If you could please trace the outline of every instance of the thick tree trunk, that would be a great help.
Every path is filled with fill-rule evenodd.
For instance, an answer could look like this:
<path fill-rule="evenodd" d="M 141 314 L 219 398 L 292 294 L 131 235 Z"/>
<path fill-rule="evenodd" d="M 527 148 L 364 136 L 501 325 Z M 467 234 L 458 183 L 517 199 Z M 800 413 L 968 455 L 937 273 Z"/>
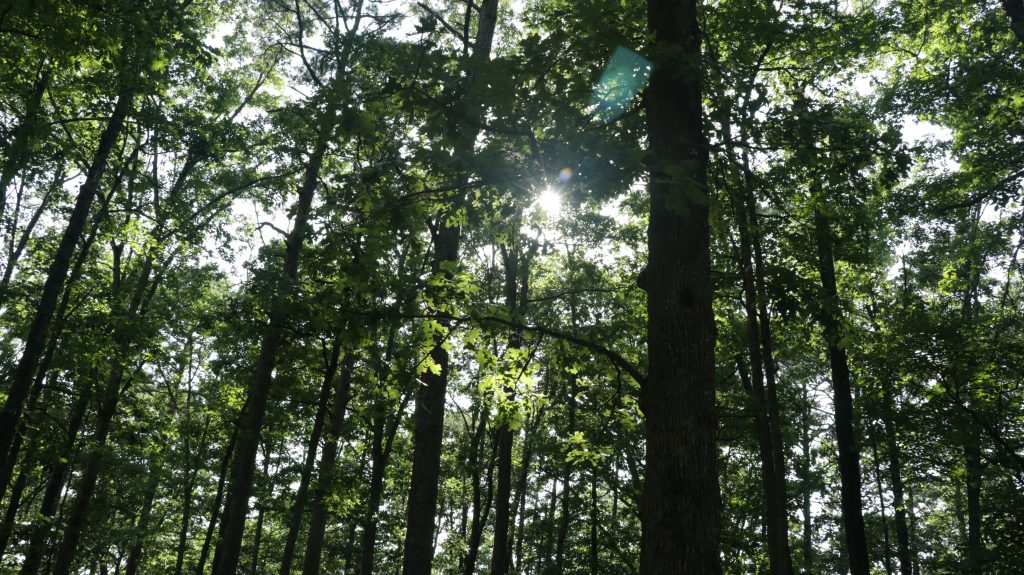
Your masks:
<path fill-rule="evenodd" d="M 101 136 L 97 150 L 77 197 L 73 210 L 48 270 L 33 320 L 24 341 L 24 350 L 16 368 L 0 417 L 0 453 L 5 457 L 9 451 L 43 352 L 61 293 L 68 275 L 75 249 L 84 231 L 88 215 L 107 167 L 110 154 L 122 130 L 125 118 L 132 106 L 133 92 L 125 87 L 119 95 L 111 115 Z"/>
<path fill-rule="evenodd" d="M 860 453 L 856 438 L 851 381 L 847 355 L 841 344 L 841 312 L 837 288 L 833 255 L 833 238 L 829 221 L 817 206 L 814 213 L 815 233 L 818 255 L 818 263 L 824 308 L 820 318 L 828 349 L 832 377 L 839 470 L 841 483 L 841 508 L 849 566 L 852 575 L 870 575 L 870 566 L 862 507 L 861 493 L 862 483 L 860 464 Z"/>
<path fill-rule="evenodd" d="M 652 52 L 658 55 L 645 96 L 650 157 L 647 293 L 649 374 L 642 386 L 641 405 L 645 417 L 646 463 L 641 512 L 641 528 L 640 575 L 707 575 L 721 573 L 719 541 L 721 507 L 717 467 L 714 365 L 715 330 L 710 265 L 707 178 L 707 142 L 703 132 L 701 43 L 696 0 L 648 0 L 648 25 L 654 36 Z"/>
<path fill-rule="evenodd" d="M 317 484 L 314 493 L 310 515 L 309 530 L 302 571 L 302 575 L 319 575 L 322 557 L 323 545 L 328 516 L 328 501 L 335 487 L 336 470 L 339 441 L 350 396 L 350 391 L 355 361 L 355 355 L 348 351 L 341 363 L 340 372 L 337 378 L 330 418 L 318 472 Z M 336 366 L 338 360 L 334 358 Z"/>
<path fill-rule="evenodd" d="M 337 358 L 340 353 L 340 339 L 336 338 L 331 349 L 328 364 L 326 368 L 317 405 L 317 409 L 307 445 L 304 463 L 301 471 L 299 485 L 295 494 L 289 520 L 289 526 L 284 548 L 281 557 L 280 575 L 290 575 L 298 538 L 308 500 L 309 487 L 316 461 L 316 456 L 326 417 L 332 384 L 337 364 Z"/>
<path fill-rule="evenodd" d="M 431 575 L 434 550 L 434 536 L 447 386 L 449 374 L 449 360 L 445 338 L 438 338 L 430 353 L 431 362 L 440 368 L 437 374 L 428 370 L 423 376 L 423 384 L 416 398 L 413 417 L 413 444 L 412 469 L 408 500 L 405 541 L 403 547 L 403 575 Z M 452 279 L 451 266 L 458 263 L 461 240 L 461 226 L 447 220 L 458 212 L 464 202 L 464 192 L 458 192 L 448 209 L 440 212 L 434 239 L 434 253 L 431 270 L 434 277 L 444 277 L 447 282 Z M 474 67 L 489 59 L 497 18 L 498 0 L 483 0 L 479 5 L 477 31 L 465 87 L 468 93 L 474 76 Z M 475 126 L 460 129 L 460 154 L 471 154 L 479 131 Z M 463 101 L 461 108 L 475 118 L 478 105 Z M 446 329 L 451 329 L 451 321 L 442 315 L 438 322 Z M 439 300 L 449 297 L 443 290 L 435 290 L 433 297 Z M 466 183 L 468 177 L 463 175 L 462 185 Z"/>
<path fill-rule="evenodd" d="M 1001 0 L 1010 22 L 1010 27 L 1015 36 L 1020 42 L 1024 43 L 1024 0 Z"/>

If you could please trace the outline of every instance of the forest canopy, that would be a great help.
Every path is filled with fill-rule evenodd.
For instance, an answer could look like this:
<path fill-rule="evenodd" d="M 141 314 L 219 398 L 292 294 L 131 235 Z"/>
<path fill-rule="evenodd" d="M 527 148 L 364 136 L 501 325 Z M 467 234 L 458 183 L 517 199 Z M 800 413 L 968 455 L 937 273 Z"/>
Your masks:
<path fill-rule="evenodd" d="M 0 0 L 0 574 L 37 575 L 461 575 L 1018 574 L 1024 564 L 1024 290 L 1021 278 L 1024 164 L 1024 0 Z"/>

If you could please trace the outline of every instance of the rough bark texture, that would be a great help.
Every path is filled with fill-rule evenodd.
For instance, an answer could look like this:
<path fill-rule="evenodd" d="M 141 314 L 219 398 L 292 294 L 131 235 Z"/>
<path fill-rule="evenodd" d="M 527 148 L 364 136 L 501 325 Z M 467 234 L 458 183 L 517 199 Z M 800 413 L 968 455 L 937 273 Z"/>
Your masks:
<path fill-rule="evenodd" d="M 642 532 L 640 558 L 640 575 L 708 575 L 721 573 L 719 542 L 721 508 L 717 467 L 714 362 L 715 333 L 710 272 L 707 178 L 707 143 L 703 132 L 701 43 L 696 0 L 648 0 L 648 25 L 654 36 L 653 53 L 657 54 L 645 100 L 650 151 L 650 217 L 648 231 L 648 341 L 649 373 L 642 387 L 641 404 L 645 418 L 646 455 L 645 480 L 641 505 Z"/>
<path fill-rule="evenodd" d="M 16 368 L 0 417 L 0 452 L 5 458 L 10 448 L 42 356 L 60 295 L 66 281 L 76 247 L 83 234 L 90 209 L 97 194 L 113 148 L 120 135 L 127 115 L 132 106 L 133 92 L 126 88 L 119 95 L 111 115 L 101 136 L 98 147 L 77 197 L 73 210 L 47 273 L 35 314 L 25 339 L 24 350 Z"/>
<path fill-rule="evenodd" d="M 860 465 L 860 453 L 856 438 L 850 371 L 846 351 L 841 345 L 841 312 L 836 282 L 832 243 L 833 237 L 829 221 L 819 208 L 815 208 L 814 219 L 823 307 L 820 317 L 828 349 L 832 379 L 836 435 L 838 447 L 838 462 L 841 484 L 841 508 L 848 561 L 852 575 L 870 575 L 870 567 L 861 497 L 862 479 Z"/>

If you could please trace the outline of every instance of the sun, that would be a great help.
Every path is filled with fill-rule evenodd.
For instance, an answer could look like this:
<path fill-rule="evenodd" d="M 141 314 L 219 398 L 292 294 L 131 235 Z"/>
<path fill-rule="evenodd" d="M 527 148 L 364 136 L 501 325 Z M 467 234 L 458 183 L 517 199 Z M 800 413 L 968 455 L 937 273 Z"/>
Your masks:
<path fill-rule="evenodd" d="M 535 207 L 543 212 L 550 218 L 556 218 L 560 215 L 562 204 L 562 200 L 561 195 L 555 190 L 551 188 L 546 188 L 538 197 L 535 203 Z"/>

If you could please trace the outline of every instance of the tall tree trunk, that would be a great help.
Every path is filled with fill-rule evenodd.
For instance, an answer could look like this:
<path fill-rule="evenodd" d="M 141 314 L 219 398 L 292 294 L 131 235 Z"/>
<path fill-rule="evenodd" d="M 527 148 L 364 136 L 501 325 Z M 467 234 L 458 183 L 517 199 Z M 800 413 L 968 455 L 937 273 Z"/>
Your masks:
<path fill-rule="evenodd" d="M 217 490 L 210 513 L 210 518 L 195 570 L 195 575 L 203 575 L 205 567 L 213 542 L 214 535 L 223 504 L 230 464 L 233 458 L 238 432 L 236 426 L 232 433 L 231 438 L 225 450 L 220 466 Z"/>
<path fill-rule="evenodd" d="M 125 118 L 132 106 L 133 92 L 128 88 L 123 88 L 101 136 L 97 150 L 87 173 L 85 181 L 80 188 L 72 213 L 47 272 L 40 298 L 36 306 L 36 312 L 24 341 L 24 350 L 16 368 L 0 417 L 0 452 L 5 458 L 10 448 L 44 349 L 60 296 L 67 278 L 75 248 L 83 233 L 89 213 L 107 167 L 110 154 L 122 130 Z"/>
<path fill-rule="evenodd" d="M 511 521 L 512 463 L 514 436 L 509 420 L 512 416 L 512 410 L 503 405 L 499 405 L 500 422 L 496 433 L 498 478 L 495 499 L 495 516 L 490 575 L 507 575 L 511 564 L 511 546 L 509 537 Z M 529 255 L 522 252 L 519 225 L 522 215 L 520 210 L 513 219 L 515 228 L 512 234 L 512 245 L 502 248 L 505 271 L 505 290 L 506 306 L 511 322 L 521 324 L 526 311 L 525 307 L 528 301 Z M 508 350 L 520 350 L 523 343 L 523 330 L 514 326 L 509 333 Z M 514 386 L 505 388 L 506 401 L 510 402 L 514 400 L 516 390 Z M 528 365 L 515 366 L 516 373 L 524 373 Z"/>
<path fill-rule="evenodd" d="M 249 504 L 252 493 L 256 459 L 279 351 L 285 342 L 288 319 L 287 302 L 298 288 L 300 259 L 303 245 L 310 230 L 310 213 L 322 166 L 335 129 L 338 103 L 337 98 L 329 97 L 327 107 L 320 120 L 314 146 L 306 165 L 297 198 L 293 227 L 287 237 L 282 276 L 268 314 L 268 321 L 264 328 L 245 410 L 238 424 L 235 452 L 231 467 L 229 487 L 213 563 L 213 575 L 236 575 Z"/>
<path fill-rule="evenodd" d="M 783 439 L 777 381 L 778 377 L 774 354 L 774 347 L 770 316 L 768 310 L 768 291 L 762 242 L 763 236 L 754 195 L 755 184 L 749 164 L 749 155 L 745 149 L 743 155 L 744 174 L 746 194 L 743 200 L 747 214 L 746 220 L 749 230 L 752 245 L 755 294 L 766 390 L 766 406 L 771 438 L 774 473 L 774 490 L 778 511 L 779 529 L 784 547 L 781 553 L 783 571 L 789 574 L 794 572 L 791 549 L 788 538 L 788 493 L 786 473 L 786 446 Z"/>
<path fill-rule="evenodd" d="M 812 408 L 811 399 L 807 392 L 806 382 L 803 387 L 804 411 L 801 418 L 801 452 L 802 456 L 800 471 L 802 498 L 803 528 L 803 557 L 804 573 L 814 573 L 813 520 L 811 506 L 813 481 L 811 475 L 811 463 L 812 456 L 810 431 Z"/>
<path fill-rule="evenodd" d="M 449 358 L 443 337 L 436 340 L 430 354 L 431 362 L 440 368 L 436 374 L 429 370 L 423 376 L 423 384 L 416 398 L 413 417 L 413 448 L 411 477 L 408 500 L 402 569 L 403 575 L 431 575 L 434 550 L 434 536 L 447 386 L 449 374 Z M 439 213 L 434 236 L 434 252 L 431 270 L 434 277 L 444 277 L 447 282 L 452 278 L 452 266 L 458 264 L 461 239 L 461 226 L 448 220 L 457 214 L 464 202 L 465 192 L 456 192 L 449 207 Z M 479 3 L 477 29 L 465 90 L 469 93 L 476 67 L 489 60 L 497 18 L 498 0 L 484 0 Z M 474 126 L 460 128 L 458 154 L 471 154 L 480 130 Z M 471 104 L 464 99 L 460 107 L 471 119 L 479 116 L 480 103 Z M 436 300 L 448 299 L 452 295 L 438 288 L 432 295 Z M 452 324 L 445 312 L 438 321 L 445 330 L 450 329 Z M 463 175 L 462 185 L 468 183 L 468 177 Z"/>
<path fill-rule="evenodd" d="M 45 552 L 52 544 L 53 521 L 58 509 L 79 432 L 83 423 L 91 394 L 83 390 L 75 400 L 70 410 L 68 429 L 58 455 L 51 465 L 49 471 L 49 477 L 43 495 L 38 513 L 40 518 L 36 523 L 31 535 L 28 548 L 20 570 L 20 575 L 37 575 Z"/>
<path fill-rule="evenodd" d="M 149 527 L 153 505 L 160 481 L 160 468 L 155 462 L 151 462 L 150 479 L 144 497 L 143 506 L 133 533 L 134 540 L 129 553 L 125 568 L 125 575 L 136 575 L 141 565 L 145 541 Z"/>
<path fill-rule="evenodd" d="M 721 507 L 717 467 L 714 356 L 716 333 L 712 309 L 707 182 L 707 142 L 703 132 L 701 39 L 696 0 L 648 0 L 648 26 L 654 37 L 653 53 L 657 54 L 645 99 L 650 157 L 650 216 L 648 228 L 648 266 L 646 275 L 649 373 L 640 393 L 645 420 L 646 458 L 641 514 L 641 528 L 640 575 L 668 574 L 717 574 L 721 572 L 719 533 Z"/>
<path fill-rule="evenodd" d="M 760 322 L 757 306 L 758 295 L 755 285 L 754 261 L 750 225 L 745 200 L 738 193 L 734 193 L 733 201 L 736 222 L 740 240 L 739 251 L 741 274 L 742 298 L 746 319 L 747 345 L 750 374 L 748 389 L 753 413 L 761 467 L 761 479 L 765 502 L 765 521 L 770 569 L 771 575 L 793 575 L 788 538 L 788 519 L 786 511 L 786 493 L 777 491 L 783 485 L 777 480 L 776 457 L 766 395 L 764 367 L 767 363 L 763 355 Z"/>
<path fill-rule="evenodd" d="M 872 451 L 874 468 L 874 472 L 879 503 L 880 515 L 883 538 L 883 560 L 887 575 L 893 575 L 891 544 L 888 521 L 886 511 L 879 453 L 876 441 L 872 437 Z"/>
<path fill-rule="evenodd" d="M 980 500 L 982 477 L 981 452 L 976 442 L 969 440 L 965 450 L 967 512 L 967 559 L 969 575 L 982 575 L 984 571 L 984 549 L 981 536 L 981 504 Z"/>
<path fill-rule="evenodd" d="M 472 473 L 473 489 L 473 502 L 472 523 L 468 545 L 467 554 L 463 561 L 460 572 L 464 575 L 473 575 L 476 569 L 476 565 L 484 529 L 491 504 L 494 484 L 493 478 L 496 450 L 496 443 L 492 448 L 486 469 L 486 497 L 483 492 L 482 481 L 479 467 L 480 453 L 483 447 L 483 439 L 487 430 L 488 410 L 485 405 L 481 410 L 481 418 L 474 437 L 473 458 L 470 468 Z"/>
<path fill-rule="evenodd" d="M 555 569 L 557 573 L 564 573 L 565 567 L 565 554 L 567 538 L 571 521 L 571 491 L 573 467 L 567 453 L 563 453 L 562 480 L 561 514 L 559 519 L 556 543 L 555 562 Z M 568 389 L 569 395 L 567 403 L 567 436 L 573 435 L 576 430 L 576 399 L 578 378 L 576 374 L 568 373 Z"/>
<path fill-rule="evenodd" d="M 590 533 L 589 562 L 591 575 L 597 575 L 599 570 L 598 521 L 597 474 L 596 476 L 596 469 L 591 472 L 590 499 Z"/>
<path fill-rule="evenodd" d="M 121 344 L 116 354 L 120 356 L 112 360 L 111 367 L 103 392 L 91 449 L 87 458 L 85 469 L 77 485 L 75 496 L 65 527 L 52 572 L 53 575 L 70 575 L 78 546 L 102 467 L 105 449 L 121 393 L 124 373 L 123 356 L 127 349 L 127 345 Z"/>
<path fill-rule="evenodd" d="M 893 495 L 894 515 L 894 525 L 897 537 L 897 554 L 899 561 L 901 575 L 913 575 L 913 564 L 906 506 L 904 499 L 904 486 L 899 445 L 894 423 L 894 401 L 889 386 L 883 386 L 883 423 L 886 439 L 890 480 Z"/>
<path fill-rule="evenodd" d="M 402 416 L 408 402 L 408 395 L 400 404 L 393 420 L 385 429 L 383 417 L 376 418 L 374 422 L 373 437 L 373 452 L 371 478 L 367 503 L 367 513 L 364 521 L 361 545 L 361 555 L 359 575 L 373 575 L 377 532 L 379 520 L 379 511 L 383 498 L 385 473 L 393 450 L 394 442 Z M 382 446 L 377 434 L 384 437 Z M 390 352 L 386 357 L 390 359 Z"/>
<path fill-rule="evenodd" d="M 860 453 L 856 438 L 851 381 L 847 355 L 840 343 L 842 337 L 841 328 L 842 324 L 840 302 L 837 289 L 833 253 L 833 238 L 830 223 L 817 205 L 814 212 L 815 235 L 818 255 L 818 264 L 824 308 L 820 318 L 828 349 L 832 378 L 839 471 L 841 483 L 841 508 L 849 566 L 852 575 L 870 575 L 870 566 L 862 507 L 861 494 L 862 482 L 860 464 Z"/>
<path fill-rule="evenodd" d="M 265 507 L 262 505 L 258 505 L 257 518 L 250 561 L 249 575 L 257 575 L 257 571 L 259 566 L 259 557 L 262 540 L 265 514 Z M 269 478 L 269 470 L 270 450 L 268 445 L 264 442 L 263 473 L 263 478 Z"/>
<path fill-rule="evenodd" d="M 302 575 L 319 575 L 322 557 L 323 544 L 328 516 L 328 500 L 333 492 L 335 485 L 336 470 L 340 436 L 349 399 L 355 361 L 355 354 L 346 351 L 337 379 L 329 425 L 319 467 L 316 489 L 314 493 L 310 515 L 309 530 L 302 571 Z M 337 367 L 338 361 L 336 357 L 334 362 Z"/>
<path fill-rule="evenodd" d="M 309 486 L 316 461 L 316 456 L 325 421 L 334 374 L 336 368 L 337 360 L 332 358 L 337 358 L 340 352 L 340 339 L 336 338 L 331 349 L 317 405 L 317 409 L 307 445 L 304 463 L 301 471 L 299 485 L 295 494 L 289 520 L 289 525 L 284 548 L 281 557 L 280 575 L 290 575 L 296 546 L 303 518 L 308 501 Z M 333 361 L 334 369 L 330 368 Z"/>

